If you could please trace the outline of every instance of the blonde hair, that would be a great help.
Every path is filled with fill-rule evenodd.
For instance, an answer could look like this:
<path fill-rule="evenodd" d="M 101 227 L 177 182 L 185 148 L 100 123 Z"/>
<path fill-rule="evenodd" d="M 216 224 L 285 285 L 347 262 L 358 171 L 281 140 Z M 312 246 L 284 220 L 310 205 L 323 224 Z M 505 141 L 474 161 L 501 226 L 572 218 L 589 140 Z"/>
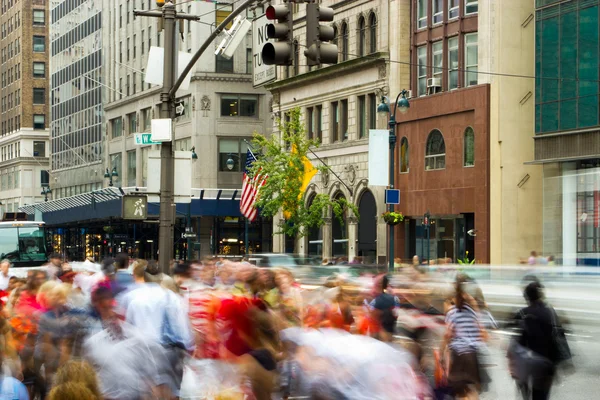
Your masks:
<path fill-rule="evenodd" d="M 45 308 L 49 308 L 51 306 L 50 301 L 50 295 L 52 291 L 55 287 L 59 285 L 58 281 L 53 280 L 49 280 L 42 284 L 39 289 L 36 297 L 36 301 Z"/>
<path fill-rule="evenodd" d="M 133 276 L 139 278 L 144 278 L 148 263 L 146 260 L 140 259 L 136 259 L 133 264 Z"/>
<path fill-rule="evenodd" d="M 89 363 L 82 361 L 69 360 L 61 367 L 57 371 L 54 378 L 54 385 L 58 386 L 69 383 L 77 383 L 82 384 L 95 396 L 100 399 L 101 395 L 97 378 L 95 371 Z"/>
<path fill-rule="evenodd" d="M 101 398 L 88 389 L 83 383 L 75 382 L 68 382 L 56 386 L 51 390 L 48 396 L 48 400 L 100 400 Z"/>

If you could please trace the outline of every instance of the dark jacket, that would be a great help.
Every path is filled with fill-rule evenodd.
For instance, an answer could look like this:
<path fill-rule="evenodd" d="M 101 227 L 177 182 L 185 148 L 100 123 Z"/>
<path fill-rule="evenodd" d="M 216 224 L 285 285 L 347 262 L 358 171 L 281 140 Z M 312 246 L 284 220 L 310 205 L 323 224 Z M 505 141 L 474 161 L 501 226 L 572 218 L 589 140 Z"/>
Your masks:
<path fill-rule="evenodd" d="M 538 301 L 529 306 L 522 309 L 515 318 L 523 330 L 519 339 L 520 344 L 545 357 L 555 362 L 557 358 L 555 344 L 553 340 L 553 316 L 554 310 L 541 301 Z"/>

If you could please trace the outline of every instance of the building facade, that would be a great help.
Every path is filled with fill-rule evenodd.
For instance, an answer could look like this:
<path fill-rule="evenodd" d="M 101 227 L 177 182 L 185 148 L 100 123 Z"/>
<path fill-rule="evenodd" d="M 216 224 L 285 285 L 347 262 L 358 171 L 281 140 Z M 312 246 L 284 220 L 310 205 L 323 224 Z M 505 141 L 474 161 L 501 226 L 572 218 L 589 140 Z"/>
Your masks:
<path fill-rule="evenodd" d="M 1 108 L 0 121 L 0 211 L 5 212 L 16 212 L 21 205 L 43 202 L 42 187 L 49 184 L 48 165 L 49 156 L 48 141 L 49 111 L 48 78 L 49 42 L 48 38 L 49 26 L 48 2 L 41 0 L 29 0 L 13 1 L 3 0 L 1 4 L 0 23 L 1 84 L 0 89 Z"/>
<path fill-rule="evenodd" d="M 543 253 L 554 256 L 565 265 L 600 265 L 600 157 L 599 72 L 598 67 L 600 50 L 599 33 L 599 20 L 600 4 L 598 0 L 577 0 L 566 2 L 537 0 L 535 4 L 535 71 L 537 79 L 535 83 L 535 163 L 543 166 Z"/>
<path fill-rule="evenodd" d="M 334 21 L 330 24 L 336 32 L 335 43 L 338 47 L 338 64 L 309 68 L 303 50 L 306 46 L 305 6 L 294 5 L 295 64 L 289 67 L 278 67 L 278 80 L 266 86 L 274 95 L 274 111 L 279 118 L 285 118 L 285 113 L 298 106 L 301 110 L 308 137 L 321 143 L 315 153 L 336 173 L 316 174 L 305 195 L 308 204 L 316 193 L 325 193 L 332 198 L 343 197 L 358 207 L 359 218 L 347 214 L 343 222 L 328 215 L 320 229 L 314 229 L 309 236 L 295 240 L 275 235 L 274 252 L 291 252 L 295 247 L 300 253 L 327 258 L 353 258 L 359 256 L 368 262 L 384 262 L 387 252 L 387 228 L 379 215 L 385 211 L 384 187 L 368 186 L 368 149 L 370 129 L 385 129 L 387 121 L 377 115 L 376 111 L 383 95 L 394 98 L 400 90 L 408 86 L 409 43 L 408 26 L 410 7 L 409 1 L 358 1 L 350 2 L 322 1 L 321 5 L 334 8 Z M 391 57 L 399 63 L 390 63 Z M 312 162 L 318 164 L 318 160 L 313 158 Z"/>
<path fill-rule="evenodd" d="M 61 198 L 100 189 L 102 185 L 103 171 L 103 101 L 107 87 L 102 81 L 102 26 L 103 18 L 101 2 L 91 0 L 65 1 L 52 1 L 49 18 L 51 23 L 50 55 L 51 101 L 51 178 L 51 186 L 54 198 Z"/>

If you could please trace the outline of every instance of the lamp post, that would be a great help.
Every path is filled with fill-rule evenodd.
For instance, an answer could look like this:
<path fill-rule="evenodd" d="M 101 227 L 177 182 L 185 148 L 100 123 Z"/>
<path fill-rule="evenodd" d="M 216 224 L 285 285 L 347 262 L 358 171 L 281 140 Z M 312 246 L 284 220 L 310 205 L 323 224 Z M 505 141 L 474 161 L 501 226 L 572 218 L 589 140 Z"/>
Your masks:
<path fill-rule="evenodd" d="M 113 177 L 115 177 L 115 178 L 119 176 L 116 167 L 113 167 L 111 172 L 110 170 L 110 173 L 108 168 L 106 168 L 106 171 L 104 175 L 104 178 L 109 179 L 109 186 L 112 187 L 113 185 Z"/>
<path fill-rule="evenodd" d="M 404 88 L 398 95 L 394 104 L 393 112 L 392 113 L 388 104 L 390 100 L 384 96 L 382 98 L 382 102 L 378 105 L 377 112 L 379 114 L 389 114 L 389 159 L 389 188 L 393 190 L 395 177 L 394 170 L 394 154 L 396 143 L 396 121 L 395 117 L 397 109 L 402 113 L 406 113 L 410 107 L 410 103 L 406 97 L 408 93 Z M 388 268 L 389 272 L 394 270 L 394 225 L 389 225 L 389 245 Z M 388 212 L 394 212 L 394 204 L 388 204 Z M 388 101 L 386 104 L 386 98 Z"/>
<path fill-rule="evenodd" d="M 430 263 L 430 230 L 431 220 L 430 222 L 431 216 L 429 210 L 424 214 L 423 223 L 423 225 L 426 233 L 427 243 L 427 264 L 429 267 Z M 423 252 L 423 245 L 422 247 L 422 254 Z"/>
<path fill-rule="evenodd" d="M 41 196 L 42 194 L 44 197 L 44 201 L 47 202 L 48 200 L 48 194 L 51 194 L 52 192 L 49 186 L 42 186 Z"/>

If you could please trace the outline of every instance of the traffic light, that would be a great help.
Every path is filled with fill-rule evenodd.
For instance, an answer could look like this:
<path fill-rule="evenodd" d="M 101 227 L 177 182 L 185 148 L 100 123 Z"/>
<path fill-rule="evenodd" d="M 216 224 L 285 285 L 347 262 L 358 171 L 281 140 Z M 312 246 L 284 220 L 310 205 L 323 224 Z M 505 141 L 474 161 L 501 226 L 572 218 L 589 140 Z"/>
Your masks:
<path fill-rule="evenodd" d="M 336 45 L 327 42 L 333 40 L 335 35 L 333 27 L 320 25 L 320 22 L 332 22 L 334 17 L 334 13 L 333 8 L 323 7 L 313 1 L 307 4 L 306 16 L 307 36 L 307 44 L 308 48 L 304 53 L 307 58 L 307 62 L 309 66 L 324 64 L 337 64 L 338 48 Z"/>
<path fill-rule="evenodd" d="M 277 6 L 269 6 L 266 11 L 266 17 L 270 20 L 277 20 L 277 23 L 271 23 L 266 26 L 266 36 L 270 39 L 276 39 L 276 42 L 268 42 L 264 45 L 261 53 L 264 64 L 269 65 L 292 65 L 293 51 L 293 18 L 291 6 L 287 5 L 279 5 Z"/>

